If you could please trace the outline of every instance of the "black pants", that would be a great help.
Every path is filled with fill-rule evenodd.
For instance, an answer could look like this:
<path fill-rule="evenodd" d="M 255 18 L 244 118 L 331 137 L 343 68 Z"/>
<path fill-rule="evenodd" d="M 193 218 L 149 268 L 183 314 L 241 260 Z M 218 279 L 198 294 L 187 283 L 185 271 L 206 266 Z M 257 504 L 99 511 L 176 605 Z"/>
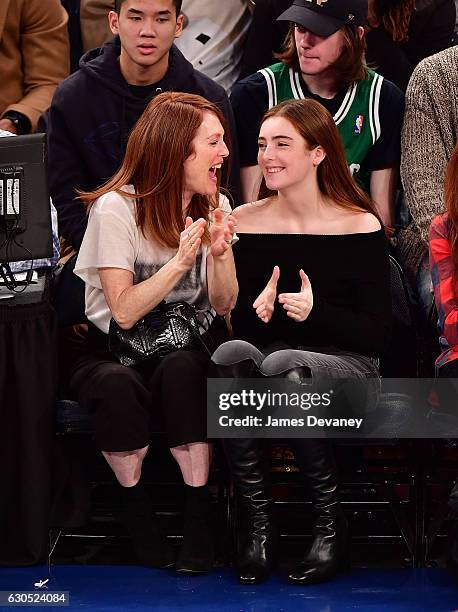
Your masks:
<path fill-rule="evenodd" d="M 340 393 L 343 398 L 348 394 L 347 403 L 351 409 L 355 409 L 355 413 L 371 411 L 377 407 L 380 391 L 380 377 L 376 360 L 356 353 L 329 354 L 316 352 L 308 350 L 299 350 L 293 349 L 281 342 L 264 347 L 262 351 L 250 343 L 242 340 L 232 340 L 221 345 L 212 356 L 212 361 L 217 366 L 230 366 L 245 361 L 252 361 L 259 373 L 266 378 L 280 376 L 292 369 L 300 367 L 308 368 L 313 391 L 323 392 L 329 389 L 329 382 L 333 382 L 336 393 Z M 352 385 L 347 385 L 345 381 L 351 381 Z"/>
<path fill-rule="evenodd" d="M 206 441 L 206 378 L 210 360 L 206 354 L 195 351 L 179 350 L 164 357 L 156 367 L 144 367 L 138 369 L 121 365 L 107 353 L 90 353 L 83 356 L 76 362 L 70 382 L 71 393 L 84 407 L 95 413 L 96 444 L 100 450 L 109 452 L 129 451 L 145 447 L 149 444 L 152 423 L 164 428 L 169 448 L 189 443 Z"/>

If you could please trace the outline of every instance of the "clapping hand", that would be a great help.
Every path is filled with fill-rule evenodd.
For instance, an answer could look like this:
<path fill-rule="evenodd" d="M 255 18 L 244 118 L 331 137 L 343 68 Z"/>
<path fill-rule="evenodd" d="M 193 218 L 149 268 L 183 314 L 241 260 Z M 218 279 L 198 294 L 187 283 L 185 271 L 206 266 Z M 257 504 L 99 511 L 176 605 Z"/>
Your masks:
<path fill-rule="evenodd" d="M 257 316 L 265 323 L 269 322 L 273 314 L 275 301 L 277 296 L 277 285 L 280 274 L 280 270 L 278 266 L 274 266 L 272 275 L 265 288 L 253 303 L 253 307 L 256 311 Z"/>
<path fill-rule="evenodd" d="M 299 273 L 301 280 L 301 290 L 297 293 L 283 293 L 278 296 L 278 300 L 286 311 L 288 316 L 298 322 L 305 321 L 309 315 L 313 307 L 313 294 L 311 285 L 308 277 L 301 268 Z"/>
<path fill-rule="evenodd" d="M 190 270 L 193 266 L 196 258 L 197 252 L 201 244 L 205 228 L 207 222 L 202 218 L 195 221 L 190 217 L 186 217 L 184 230 L 180 235 L 180 241 L 176 258 L 179 263 L 187 270 Z"/>
<path fill-rule="evenodd" d="M 236 224 L 236 218 L 229 214 L 225 220 L 224 217 L 224 213 L 219 207 L 214 212 L 213 222 L 211 223 L 210 230 L 210 237 L 211 241 L 210 248 L 210 252 L 213 257 L 219 257 L 225 253 L 231 246 Z"/>

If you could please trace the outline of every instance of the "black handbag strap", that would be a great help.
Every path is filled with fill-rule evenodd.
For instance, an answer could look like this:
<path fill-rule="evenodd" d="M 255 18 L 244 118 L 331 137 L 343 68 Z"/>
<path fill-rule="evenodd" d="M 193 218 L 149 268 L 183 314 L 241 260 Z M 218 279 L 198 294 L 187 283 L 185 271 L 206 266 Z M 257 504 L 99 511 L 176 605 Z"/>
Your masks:
<path fill-rule="evenodd" d="M 193 335 L 199 342 L 204 349 L 207 354 L 211 357 L 212 353 L 209 348 L 208 348 L 199 331 L 197 331 L 189 320 L 179 311 L 183 308 L 183 304 L 177 303 L 171 308 L 167 312 L 167 316 L 170 318 L 175 316 L 184 322 L 187 326 Z M 193 311 L 194 318 L 198 326 L 204 328 L 204 326 L 199 321 L 196 315 L 196 312 L 193 306 L 188 304 L 187 306 L 192 308 L 194 312 Z"/>

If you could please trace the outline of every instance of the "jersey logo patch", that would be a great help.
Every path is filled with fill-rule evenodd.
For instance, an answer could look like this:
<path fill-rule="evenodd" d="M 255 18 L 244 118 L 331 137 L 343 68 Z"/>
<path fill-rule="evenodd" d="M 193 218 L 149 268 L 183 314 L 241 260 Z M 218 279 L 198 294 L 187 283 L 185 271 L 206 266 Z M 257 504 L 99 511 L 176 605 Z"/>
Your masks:
<path fill-rule="evenodd" d="M 354 134 L 358 134 L 358 135 L 362 133 L 363 124 L 364 120 L 364 116 L 360 114 L 356 115 L 355 116 Z"/>

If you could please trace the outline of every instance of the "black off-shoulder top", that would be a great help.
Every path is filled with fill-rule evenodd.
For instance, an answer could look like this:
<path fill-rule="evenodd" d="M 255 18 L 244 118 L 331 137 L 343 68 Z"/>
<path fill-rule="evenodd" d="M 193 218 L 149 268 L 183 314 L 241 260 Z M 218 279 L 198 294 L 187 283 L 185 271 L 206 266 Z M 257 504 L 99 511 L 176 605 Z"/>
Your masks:
<path fill-rule="evenodd" d="M 383 229 L 375 232 L 338 235 L 284 234 L 262 234 L 244 233 L 238 234 L 239 240 L 233 247 L 239 285 L 239 297 L 231 318 L 235 338 L 246 340 L 261 348 L 277 342 L 282 342 L 294 348 L 301 347 L 322 352 L 353 352 L 376 357 L 384 351 L 390 339 L 391 319 L 390 273 L 387 243 Z M 280 266 L 280 277 L 277 288 L 279 292 L 299 292 L 301 285 L 299 270 L 303 269 L 310 279 L 314 298 L 313 308 L 306 321 L 298 323 L 288 317 L 282 305 L 277 302 L 271 322 L 265 324 L 258 318 L 252 305 L 270 278 L 275 265 Z"/>

